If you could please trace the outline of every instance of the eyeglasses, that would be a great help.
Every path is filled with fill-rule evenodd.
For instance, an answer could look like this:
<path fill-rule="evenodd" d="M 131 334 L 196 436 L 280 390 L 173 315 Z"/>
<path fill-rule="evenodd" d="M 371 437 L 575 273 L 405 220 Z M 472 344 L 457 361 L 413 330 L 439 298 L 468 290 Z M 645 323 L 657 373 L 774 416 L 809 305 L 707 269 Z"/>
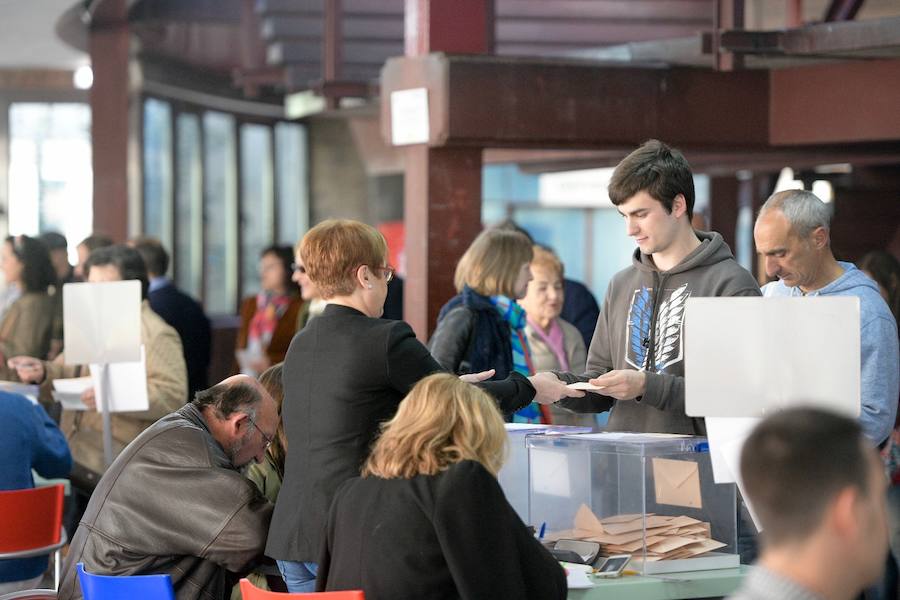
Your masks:
<path fill-rule="evenodd" d="M 304 266 L 297 263 L 292 263 L 291 266 L 292 271 L 295 272 L 302 274 L 306 274 L 306 269 Z"/>
<path fill-rule="evenodd" d="M 257 424 L 253 418 L 249 415 L 246 416 L 250 422 L 259 432 L 263 438 L 266 442 L 264 450 L 268 450 L 271 445 L 273 444 L 274 440 L 267 435 Z"/>
<path fill-rule="evenodd" d="M 382 271 L 386 272 L 384 278 L 386 283 L 391 281 L 393 279 L 396 269 L 391 266 L 384 266 L 382 267 L 369 267 L 375 270 Z"/>

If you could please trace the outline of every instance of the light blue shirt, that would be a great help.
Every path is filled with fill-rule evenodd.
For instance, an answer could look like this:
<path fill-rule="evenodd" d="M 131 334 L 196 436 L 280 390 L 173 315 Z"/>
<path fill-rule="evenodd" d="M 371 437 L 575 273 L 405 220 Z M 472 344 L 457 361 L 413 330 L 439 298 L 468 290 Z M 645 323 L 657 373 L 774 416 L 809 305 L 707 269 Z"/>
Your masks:
<path fill-rule="evenodd" d="M 877 284 L 850 262 L 838 262 L 844 270 L 843 275 L 823 288 L 809 293 L 808 296 L 856 296 L 860 299 L 861 399 L 861 411 L 859 421 L 865 435 L 876 444 L 883 442 L 890 434 L 894 425 L 900 393 L 900 347 L 895 319 L 879 291 Z M 781 280 L 764 285 L 762 289 L 764 297 L 797 297 L 803 295 L 799 287 L 788 287 Z"/>

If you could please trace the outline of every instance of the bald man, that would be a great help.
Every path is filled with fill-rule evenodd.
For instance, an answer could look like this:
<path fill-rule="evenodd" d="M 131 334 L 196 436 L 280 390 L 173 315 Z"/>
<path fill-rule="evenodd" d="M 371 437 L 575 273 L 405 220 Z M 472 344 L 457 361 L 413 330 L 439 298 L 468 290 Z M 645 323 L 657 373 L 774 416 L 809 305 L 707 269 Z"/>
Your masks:
<path fill-rule="evenodd" d="M 248 569 L 264 549 L 272 507 L 239 470 L 253 461 L 261 462 L 276 432 L 279 419 L 275 402 L 260 384 L 250 377 L 237 375 L 197 394 L 192 402 L 156 422 L 123 450 L 99 482 L 70 546 L 58 595 L 61 600 L 83 598 L 77 581 L 76 564 L 82 561 L 87 572 L 107 575 L 170 574 L 178 600 L 226 597 L 226 571 L 239 572 Z"/>

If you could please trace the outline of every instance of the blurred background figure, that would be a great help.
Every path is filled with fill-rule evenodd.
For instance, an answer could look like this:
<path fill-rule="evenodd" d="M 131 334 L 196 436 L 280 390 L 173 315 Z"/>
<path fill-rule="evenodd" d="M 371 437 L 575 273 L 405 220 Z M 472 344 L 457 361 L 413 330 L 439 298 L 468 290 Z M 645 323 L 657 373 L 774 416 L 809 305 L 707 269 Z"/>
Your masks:
<path fill-rule="evenodd" d="M 151 308 L 178 332 L 181 341 L 188 374 L 188 395 L 185 402 L 192 400 L 195 393 L 208 387 L 208 371 L 211 353 L 211 333 L 210 322 L 199 303 L 176 287 L 173 281 L 166 276 L 169 265 L 169 255 L 159 240 L 147 237 L 140 237 L 133 240 L 129 244 L 139 252 L 145 263 L 149 280 L 148 291 L 148 298 Z"/>
<path fill-rule="evenodd" d="M 580 332 L 585 348 L 589 347 L 599 317 L 600 311 L 597 301 L 592 292 L 583 283 L 563 277 L 564 295 L 563 306 L 560 315 L 563 319 L 574 326 Z M 520 226 L 513 219 L 506 219 L 496 224 L 493 228 L 518 231 L 535 243 L 529 232 Z M 554 252 L 549 247 L 547 251 Z"/>
<path fill-rule="evenodd" d="M 322 299 L 317 286 L 309 278 L 300 253 L 300 242 L 298 242 L 294 250 L 294 262 L 291 266 L 292 272 L 292 281 L 298 285 L 300 289 L 300 294 L 303 301 L 303 305 L 298 316 L 298 330 L 305 326 L 308 321 L 320 315 L 324 310 L 327 303 L 324 299 Z"/>
<path fill-rule="evenodd" d="M 891 254 L 882 250 L 868 252 L 856 265 L 878 284 L 881 294 L 887 303 L 895 319 L 900 323 L 900 262 Z"/>
<path fill-rule="evenodd" d="M 563 266 L 554 253 L 535 244 L 530 265 L 532 278 L 527 287 L 526 295 L 518 302 L 525 310 L 527 319 L 525 329 L 535 372 L 560 370 L 565 371 L 584 372 L 586 360 L 586 349 L 580 333 L 574 326 L 560 317 L 564 301 Z M 556 405 L 550 405 L 552 422 L 557 424 L 595 426 L 594 415 L 574 413 Z"/>
<path fill-rule="evenodd" d="M 78 262 L 74 268 L 74 278 L 80 282 L 86 279 L 84 266 L 87 260 L 93 251 L 100 248 L 114 245 L 112 239 L 107 236 L 100 234 L 92 234 L 80 242 L 76 247 Z"/>
<path fill-rule="evenodd" d="M 293 253 L 289 246 L 270 246 L 262 251 L 259 264 L 261 290 L 256 296 L 246 298 L 241 302 L 240 313 L 241 322 L 235 351 L 240 372 L 256 377 L 271 365 L 283 361 L 289 345 L 298 327 L 298 318 L 303 302 L 300 296 L 300 290 L 292 278 Z"/>
<path fill-rule="evenodd" d="M 319 564 L 317 590 L 362 589 L 368 598 L 508 598 L 553 600 L 567 597 L 566 579 L 562 568 L 522 522 L 507 501 L 496 477 L 505 457 L 506 433 L 500 412 L 487 393 L 448 374 L 434 374 L 420 381 L 400 404 L 396 415 L 382 426 L 382 432 L 362 470 L 362 475 L 347 482 L 336 494 L 329 513 L 325 545 Z"/>
<path fill-rule="evenodd" d="M 475 373 L 495 369 L 494 380 L 504 379 L 514 371 L 526 376 L 535 373 L 525 332 L 525 311 L 516 301 L 525 295 L 531 275 L 532 243 L 527 236 L 515 230 L 493 228 L 479 234 L 457 263 L 454 281 L 458 294 L 447 302 L 440 311 L 436 328 L 429 343 L 429 348 L 436 361 L 447 371 L 458 374 Z M 546 420 L 537 404 L 533 403 L 513 415 L 515 421 L 534 422 Z"/>
<path fill-rule="evenodd" d="M 41 406 L 20 395 L 0 391 L 0 491 L 34 488 L 32 469 L 45 478 L 64 478 L 68 476 L 72 465 L 72 458 L 67 444 L 63 435 Z M 0 560 L 0 595 L 26 589 L 38 588 L 43 574 L 48 565 L 48 557 L 45 555 L 26 559 Z M 3 515 L 4 519 L 15 518 L 15 515 Z"/>
<path fill-rule="evenodd" d="M 46 359 L 50 351 L 54 324 L 57 314 L 57 301 L 49 292 L 50 286 L 55 284 L 56 276 L 46 246 L 37 239 L 21 235 L 7 238 L 0 248 L 0 263 L 8 286 L 16 289 L 16 297 L 4 313 L 0 325 L 0 351 L 2 362 L 13 356 L 26 355 Z"/>
<path fill-rule="evenodd" d="M 56 273 L 57 288 L 61 288 L 62 284 L 74 281 L 74 270 L 68 259 L 68 243 L 65 237 L 60 233 L 53 231 L 49 231 L 40 235 L 38 239 L 44 243 L 48 250 L 52 264 Z"/>

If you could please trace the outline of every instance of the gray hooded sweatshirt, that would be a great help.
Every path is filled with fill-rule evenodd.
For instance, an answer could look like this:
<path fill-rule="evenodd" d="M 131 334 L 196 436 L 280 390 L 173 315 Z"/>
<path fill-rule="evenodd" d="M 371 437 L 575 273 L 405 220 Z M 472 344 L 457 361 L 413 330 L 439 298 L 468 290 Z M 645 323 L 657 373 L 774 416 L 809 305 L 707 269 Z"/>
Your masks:
<path fill-rule="evenodd" d="M 607 430 L 706 435 L 703 419 L 689 417 L 685 415 L 683 332 L 686 300 L 690 297 L 760 296 L 760 288 L 752 275 L 736 263 L 730 249 L 719 233 L 696 231 L 701 244 L 672 269 L 664 272 L 657 269 L 650 256 L 635 250 L 632 265 L 616 274 L 610 283 L 589 350 L 586 371 L 581 377 L 573 373 L 556 373 L 567 383 L 592 379 L 611 370 L 634 369 L 646 372 L 646 389 L 643 396 L 635 400 L 617 401 L 601 394 L 589 393 L 582 398 L 570 398 L 559 402 L 563 407 L 579 412 L 600 412 L 611 410 Z"/>

